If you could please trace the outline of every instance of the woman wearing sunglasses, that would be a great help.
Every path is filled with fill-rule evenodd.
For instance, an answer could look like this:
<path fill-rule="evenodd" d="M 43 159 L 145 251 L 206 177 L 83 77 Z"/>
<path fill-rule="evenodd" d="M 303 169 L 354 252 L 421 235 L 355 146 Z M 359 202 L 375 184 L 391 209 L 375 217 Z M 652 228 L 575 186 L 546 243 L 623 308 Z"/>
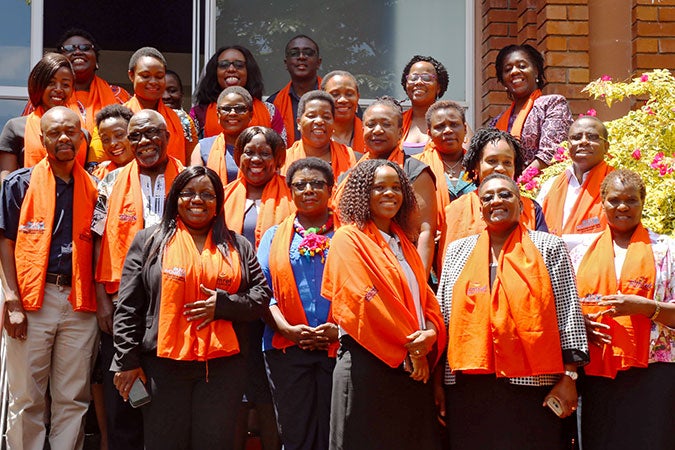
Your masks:
<path fill-rule="evenodd" d="M 195 92 L 196 105 L 191 109 L 190 114 L 204 138 L 217 135 L 222 131 L 219 122 L 216 103 L 222 90 L 230 86 L 240 86 L 246 89 L 253 98 L 253 116 L 249 126 L 263 126 L 275 130 L 285 139 L 285 131 L 282 117 L 273 104 L 262 101 L 264 86 L 261 71 L 253 55 L 247 48 L 237 45 L 219 47 L 207 64 L 202 77 Z"/>

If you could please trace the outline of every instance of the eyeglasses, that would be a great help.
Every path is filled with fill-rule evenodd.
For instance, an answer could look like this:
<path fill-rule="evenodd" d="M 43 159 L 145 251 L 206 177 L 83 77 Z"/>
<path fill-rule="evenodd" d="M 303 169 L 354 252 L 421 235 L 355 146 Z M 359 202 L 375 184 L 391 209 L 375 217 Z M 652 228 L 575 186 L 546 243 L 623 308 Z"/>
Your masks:
<path fill-rule="evenodd" d="M 237 60 L 230 61 L 228 60 L 219 60 L 217 63 L 217 67 L 221 69 L 227 69 L 231 66 L 234 66 L 236 70 L 237 69 L 243 69 L 247 66 L 246 65 L 245 61 Z"/>
<path fill-rule="evenodd" d="M 91 44 L 70 44 L 66 45 L 63 45 L 59 47 L 60 52 L 71 53 L 72 53 L 79 49 L 81 51 L 85 52 L 94 49 L 94 46 Z"/>
<path fill-rule="evenodd" d="M 128 134 L 127 139 L 132 143 L 139 143 L 144 136 L 147 140 L 151 140 L 159 136 L 167 130 L 155 127 L 151 127 L 144 131 L 139 131 L 133 132 Z"/>
<path fill-rule="evenodd" d="M 426 83 L 430 83 L 437 78 L 437 76 L 433 74 L 427 73 L 423 73 L 421 74 L 417 73 L 407 74 L 406 78 L 408 82 L 412 83 L 416 82 L 421 79 L 422 82 Z"/>
<path fill-rule="evenodd" d="M 316 56 L 318 52 L 315 50 L 311 48 L 291 48 L 293 49 L 289 49 L 286 53 L 287 56 L 293 58 L 297 58 L 303 55 L 309 58 Z"/>
<path fill-rule="evenodd" d="M 481 204 L 491 203 L 497 197 L 502 200 L 508 200 L 514 197 L 516 195 L 512 192 L 507 190 L 503 190 L 498 192 L 494 194 L 486 194 L 480 197 Z"/>
<path fill-rule="evenodd" d="M 238 115 L 244 114 L 245 113 L 249 111 L 248 107 L 244 105 L 235 105 L 233 106 L 220 106 L 218 107 L 218 111 L 222 114 L 229 114 L 234 113 Z"/>
<path fill-rule="evenodd" d="M 608 141 L 604 137 L 596 133 L 590 133 L 582 132 L 584 133 L 579 133 L 569 136 L 570 142 L 581 142 L 584 137 L 590 142 L 594 143 L 598 143 L 602 141 Z"/>
<path fill-rule="evenodd" d="M 184 191 L 179 193 L 179 197 L 184 201 L 194 200 L 198 197 L 205 201 L 212 201 L 216 199 L 216 194 L 207 192 L 200 192 Z"/>
<path fill-rule="evenodd" d="M 322 180 L 313 180 L 311 181 L 303 181 L 292 183 L 291 184 L 295 191 L 300 192 L 304 192 L 309 185 L 313 190 L 322 190 L 326 187 L 328 183 Z"/>

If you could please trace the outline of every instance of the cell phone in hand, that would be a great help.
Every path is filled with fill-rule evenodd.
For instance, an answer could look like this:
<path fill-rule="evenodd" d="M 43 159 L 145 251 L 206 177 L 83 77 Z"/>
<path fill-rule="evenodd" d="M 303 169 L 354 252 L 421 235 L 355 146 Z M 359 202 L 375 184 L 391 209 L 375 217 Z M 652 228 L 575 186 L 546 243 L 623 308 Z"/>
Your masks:
<path fill-rule="evenodd" d="M 134 408 L 140 407 L 150 402 L 151 398 L 145 386 L 140 378 L 136 378 L 129 393 L 129 397 L 128 397 L 130 405 Z"/>
<path fill-rule="evenodd" d="M 563 417 L 561 416 L 565 413 L 564 412 L 561 402 L 558 398 L 552 396 L 547 398 L 546 403 L 546 405 L 559 417 Z"/>

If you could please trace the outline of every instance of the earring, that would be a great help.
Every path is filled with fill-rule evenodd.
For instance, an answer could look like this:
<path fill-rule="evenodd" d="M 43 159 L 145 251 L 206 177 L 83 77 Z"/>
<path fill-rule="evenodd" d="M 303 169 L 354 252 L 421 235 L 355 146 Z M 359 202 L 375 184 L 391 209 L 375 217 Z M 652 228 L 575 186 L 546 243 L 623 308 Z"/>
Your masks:
<path fill-rule="evenodd" d="M 539 78 L 537 78 L 535 79 L 536 83 L 539 83 L 540 82 Z"/>
<path fill-rule="evenodd" d="M 99 69 L 99 65 L 97 62 L 95 68 L 97 70 Z"/>

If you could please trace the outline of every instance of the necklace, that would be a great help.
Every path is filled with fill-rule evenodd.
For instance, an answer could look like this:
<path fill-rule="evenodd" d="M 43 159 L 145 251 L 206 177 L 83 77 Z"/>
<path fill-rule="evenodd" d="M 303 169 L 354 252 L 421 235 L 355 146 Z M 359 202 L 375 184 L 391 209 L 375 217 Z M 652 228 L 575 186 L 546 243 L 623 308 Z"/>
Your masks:
<path fill-rule="evenodd" d="M 452 165 L 448 164 L 445 160 L 441 159 L 442 162 L 446 173 L 448 173 L 454 176 L 455 169 L 461 164 L 462 160 L 462 158 L 461 158 L 453 164 Z"/>
<path fill-rule="evenodd" d="M 325 224 L 318 228 L 314 227 L 311 227 L 306 230 L 300 223 L 297 217 L 295 218 L 294 225 L 295 230 L 299 235 L 303 237 L 298 247 L 299 254 L 309 259 L 317 254 L 321 256 L 321 262 L 324 263 L 326 254 L 330 246 L 330 238 L 324 235 L 333 228 L 333 211 L 328 211 L 329 216 Z"/>

